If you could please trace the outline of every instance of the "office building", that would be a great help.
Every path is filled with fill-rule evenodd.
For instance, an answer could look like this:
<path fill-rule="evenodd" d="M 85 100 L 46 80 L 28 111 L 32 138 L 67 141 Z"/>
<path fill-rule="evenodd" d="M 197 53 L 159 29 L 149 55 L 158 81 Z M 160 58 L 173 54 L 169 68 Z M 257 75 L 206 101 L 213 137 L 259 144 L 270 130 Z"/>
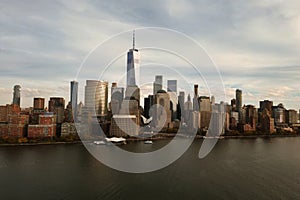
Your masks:
<path fill-rule="evenodd" d="M 194 86 L 194 90 L 193 105 L 193 110 L 195 111 L 199 111 L 199 101 L 198 96 L 199 98 L 198 91 L 198 84 L 195 84 Z"/>
<path fill-rule="evenodd" d="M 91 80 L 87 80 L 86 82 L 85 91 L 85 107 L 86 111 L 92 114 L 101 118 L 107 116 L 108 107 L 107 109 L 108 101 L 108 82 L 106 81 Z"/>
<path fill-rule="evenodd" d="M 124 98 L 124 88 L 120 87 L 117 87 L 117 83 L 112 83 L 111 92 L 111 108 L 112 114 L 118 114 L 120 109 L 121 109 L 121 105 Z"/>
<path fill-rule="evenodd" d="M 45 99 L 43 98 L 39 98 L 35 97 L 34 100 L 33 105 L 33 109 L 36 110 L 44 110 L 45 106 Z"/>
<path fill-rule="evenodd" d="M 56 116 L 56 122 L 59 124 L 63 123 L 64 119 L 65 99 L 61 97 L 50 97 L 50 99 L 48 105 L 48 111 L 54 113 Z"/>
<path fill-rule="evenodd" d="M 138 49 L 135 48 L 135 32 L 133 32 L 133 48 L 128 51 L 127 54 L 127 87 L 130 86 L 137 86 L 136 76 L 139 76 L 139 74 L 135 72 L 138 72 L 140 63 L 140 54 L 138 50 Z"/>
<path fill-rule="evenodd" d="M 163 78 L 163 76 L 161 75 L 156 75 L 155 78 L 155 80 L 153 84 L 153 95 L 155 95 L 158 91 L 162 90 Z"/>
<path fill-rule="evenodd" d="M 21 86 L 20 85 L 16 85 L 14 86 L 13 99 L 13 104 L 20 106 L 20 99 L 21 95 L 20 92 Z"/>
<path fill-rule="evenodd" d="M 167 80 L 167 92 L 173 92 L 177 94 L 177 80 Z"/>
<path fill-rule="evenodd" d="M 76 81 L 71 81 L 70 84 L 70 99 L 71 105 L 73 116 L 73 117 L 76 121 L 77 118 L 78 110 L 77 111 L 78 101 L 78 82 Z"/>
<path fill-rule="evenodd" d="M 155 109 L 154 110 L 153 121 L 155 125 L 155 127 L 166 128 L 171 128 L 171 116 L 170 103 L 170 99 L 169 95 L 166 91 L 162 90 L 161 90 L 159 91 L 158 91 L 154 98 L 154 106 L 155 104 L 157 105 Z"/>

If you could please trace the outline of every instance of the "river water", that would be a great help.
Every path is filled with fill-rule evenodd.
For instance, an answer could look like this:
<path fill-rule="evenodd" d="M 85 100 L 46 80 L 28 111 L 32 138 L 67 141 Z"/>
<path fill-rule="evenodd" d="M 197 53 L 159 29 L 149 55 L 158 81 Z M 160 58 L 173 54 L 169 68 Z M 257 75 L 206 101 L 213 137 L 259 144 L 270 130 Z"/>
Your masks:
<path fill-rule="evenodd" d="M 97 160 L 80 144 L 23 146 L 0 147 L 0 191 L 1 199 L 114 199 L 300 199 L 300 137 L 288 137 L 286 138 L 258 139 L 226 139 L 220 140 L 210 154 L 202 160 L 197 157 L 202 140 L 196 140 L 184 155 L 172 164 L 158 171 L 142 174 L 133 174 L 116 171 L 102 164 Z M 146 149 L 150 150 L 165 145 L 169 140 L 161 140 L 147 146 L 142 142 L 128 143 L 125 148 L 137 152 Z"/>

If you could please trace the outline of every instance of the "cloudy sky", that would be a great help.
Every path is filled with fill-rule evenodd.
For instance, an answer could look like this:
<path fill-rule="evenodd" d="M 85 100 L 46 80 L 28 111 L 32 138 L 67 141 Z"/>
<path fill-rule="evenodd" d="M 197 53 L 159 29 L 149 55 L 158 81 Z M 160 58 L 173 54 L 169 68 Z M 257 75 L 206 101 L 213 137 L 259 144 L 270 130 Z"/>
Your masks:
<path fill-rule="evenodd" d="M 98 78 L 108 64 L 106 58 L 111 57 L 118 57 L 104 78 L 110 82 L 120 80 L 121 75 L 114 75 L 118 71 L 125 72 L 125 51 L 123 47 L 131 48 L 130 30 L 136 29 L 137 48 L 141 48 L 142 59 L 141 64 L 148 69 L 153 67 L 153 72 L 144 73 L 146 82 L 145 88 L 151 89 L 150 81 L 154 79 L 154 74 L 163 74 L 165 79 L 173 79 L 177 77 L 167 70 L 178 69 L 187 85 L 198 83 L 202 87 L 201 94 L 207 94 L 203 81 L 194 76 L 188 66 L 175 57 L 171 57 L 164 52 L 158 53 L 145 48 L 146 40 L 156 41 L 158 46 L 161 41 L 168 43 L 170 52 L 180 46 L 184 50 L 190 41 L 177 39 L 168 34 L 163 37 L 164 30 L 159 34 L 142 33 L 143 27 L 158 27 L 175 30 L 191 38 L 200 45 L 212 60 L 218 68 L 225 88 L 227 101 L 234 97 L 235 88 L 242 88 L 244 103 L 258 105 L 258 100 L 271 99 L 276 104 L 281 102 L 288 108 L 299 109 L 300 95 L 299 86 L 300 68 L 300 1 L 296 0 L 230 0 L 226 1 L 212 0 L 186 1 L 125 1 L 25 1 L 1 0 L 0 8 L 0 104 L 12 103 L 12 89 L 15 84 L 20 84 L 22 88 L 22 107 L 31 106 L 33 97 L 41 96 L 47 99 L 51 96 L 62 96 L 69 101 L 69 82 L 77 78 L 80 82 L 80 100 L 83 100 L 84 80 Z M 205 79 L 212 80 L 217 77 L 218 73 L 211 74 L 207 73 Z M 87 57 L 91 50 L 100 48 L 97 53 Z M 105 46 L 105 42 L 114 38 L 113 45 Z M 195 49 L 191 54 L 196 58 L 198 54 Z M 199 60 L 205 60 L 205 55 L 200 55 Z M 207 68 L 213 66 L 205 62 Z M 123 53 L 118 54 L 118 47 Z M 88 60 L 82 64 L 86 57 Z M 116 36 L 121 33 L 120 37 Z"/>

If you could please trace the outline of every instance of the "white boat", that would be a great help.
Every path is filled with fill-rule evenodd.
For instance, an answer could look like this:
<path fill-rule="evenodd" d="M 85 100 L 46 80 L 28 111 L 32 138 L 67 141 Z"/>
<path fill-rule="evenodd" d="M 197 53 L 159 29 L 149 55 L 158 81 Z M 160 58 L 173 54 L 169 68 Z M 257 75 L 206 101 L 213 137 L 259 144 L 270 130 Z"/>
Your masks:
<path fill-rule="evenodd" d="M 149 140 L 147 140 L 143 143 L 146 144 L 153 144 L 153 141 Z"/>
<path fill-rule="evenodd" d="M 106 142 L 119 143 L 124 143 L 125 144 L 126 143 L 126 139 L 121 137 L 120 138 L 116 137 L 111 137 L 113 138 L 105 138 Z"/>
<path fill-rule="evenodd" d="M 224 139 L 224 136 L 203 136 L 204 139 Z"/>
<path fill-rule="evenodd" d="M 94 141 L 94 144 L 99 145 L 105 145 L 107 143 L 104 141 Z"/>

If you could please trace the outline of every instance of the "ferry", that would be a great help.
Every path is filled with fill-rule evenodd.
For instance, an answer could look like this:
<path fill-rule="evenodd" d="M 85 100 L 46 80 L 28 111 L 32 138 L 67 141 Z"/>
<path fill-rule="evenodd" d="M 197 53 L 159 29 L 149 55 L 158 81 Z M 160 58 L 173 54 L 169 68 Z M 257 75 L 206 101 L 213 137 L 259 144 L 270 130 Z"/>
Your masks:
<path fill-rule="evenodd" d="M 153 144 L 153 141 L 149 140 L 147 140 L 143 143 L 146 144 Z"/>

